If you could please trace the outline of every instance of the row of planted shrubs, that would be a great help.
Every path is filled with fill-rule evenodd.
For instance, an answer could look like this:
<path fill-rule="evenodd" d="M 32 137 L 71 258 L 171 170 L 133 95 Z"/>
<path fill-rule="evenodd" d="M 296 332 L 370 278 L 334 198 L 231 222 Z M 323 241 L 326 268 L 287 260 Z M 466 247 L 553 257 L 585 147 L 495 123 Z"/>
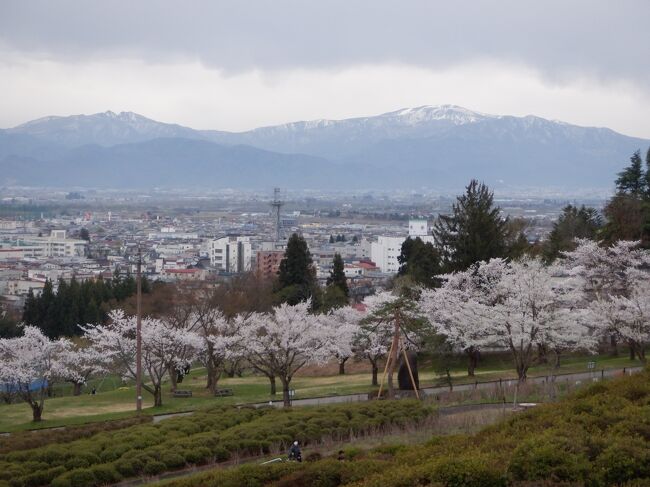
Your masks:
<path fill-rule="evenodd" d="M 384 428 L 423 421 L 432 413 L 432 409 L 414 401 L 379 402 L 284 410 L 268 408 L 218 407 L 188 416 L 170 419 L 157 424 L 146 424 L 129 427 L 116 431 L 102 432 L 83 439 L 43 447 L 12 451 L 0 455 L 0 487 L 35 487 L 45 485 L 57 487 L 105 485 L 141 475 L 154 475 L 192 465 L 226 461 L 234 456 L 252 456 L 286 449 L 292 441 L 297 440 L 306 445 L 327 438 L 338 440 Z"/>
<path fill-rule="evenodd" d="M 137 416 L 128 418 L 94 423 L 67 427 L 65 429 L 57 428 L 18 432 L 5 436 L 0 437 L 0 455 L 14 451 L 29 449 L 52 444 L 60 444 L 95 435 L 102 432 L 123 429 L 135 425 L 148 423 L 152 423 L 152 416 Z"/>
<path fill-rule="evenodd" d="M 609 383 L 598 383 L 560 403 L 541 406 L 483 430 L 479 434 L 434 437 L 426 445 L 383 447 L 342 462 L 329 459 L 300 465 L 286 464 L 271 468 L 260 466 L 208 472 L 165 484 L 166 487 L 217 487 L 243 485 L 257 485 L 316 487 L 405 487 L 431 485 L 466 487 L 498 487 L 510 485 L 583 485 L 592 487 L 620 485 L 635 486 L 650 486 L 650 372 L 644 372 L 635 376 L 618 379 Z"/>

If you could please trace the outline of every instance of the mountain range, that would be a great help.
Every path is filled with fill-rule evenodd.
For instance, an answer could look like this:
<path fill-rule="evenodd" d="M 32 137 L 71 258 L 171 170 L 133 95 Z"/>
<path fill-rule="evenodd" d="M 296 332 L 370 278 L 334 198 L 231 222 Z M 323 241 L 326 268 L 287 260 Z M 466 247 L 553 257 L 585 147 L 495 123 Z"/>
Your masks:
<path fill-rule="evenodd" d="M 337 120 L 303 121 L 261 128 L 239 133 L 211 130 L 196 130 L 179 125 L 159 122 L 131 112 L 45 117 L 0 132 L 0 185 L 118 188 L 186 187 L 267 189 L 272 186 L 317 189 L 374 189 L 411 188 L 458 189 L 471 178 L 511 187 L 611 188 L 617 172 L 623 168 L 634 150 L 648 148 L 650 141 L 623 135 L 606 128 L 583 127 L 533 116 L 519 117 L 484 114 L 453 105 L 408 108 L 375 116 Z"/>

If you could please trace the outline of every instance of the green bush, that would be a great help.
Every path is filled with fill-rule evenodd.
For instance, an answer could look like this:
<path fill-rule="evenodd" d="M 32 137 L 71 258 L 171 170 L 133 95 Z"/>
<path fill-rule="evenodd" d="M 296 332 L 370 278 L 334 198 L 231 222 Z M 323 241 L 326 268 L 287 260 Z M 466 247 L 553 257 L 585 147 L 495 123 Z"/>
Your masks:
<path fill-rule="evenodd" d="M 161 473 L 165 471 L 167 467 L 163 462 L 157 460 L 153 460 L 146 463 L 143 472 L 148 475 L 156 475 Z"/>
<path fill-rule="evenodd" d="M 446 486 L 453 487 L 504 487 L 507 483 L 505 473 L 503 470 L 490 463 L 489 459 L 484 456 L 472 456 L 470 451 L 469 455 L 463 458 L 447 458 L 436 462 L 430 477 L 433 482 L 439 482 Z"/>
<path fill-rule="evenodd" d="M 185 466 L 186 462 L 184 457 L 177 453 L 168 452 L 162 454 L 160 461 L 165 464 L 166 468 L 171 470 L 172 469 L 176 469 Z"/>
<path fill-rule="evenodd" d="M 94 465 L 90 469 L 95 479 L 97 484 L 102 485 L 108 485 L 117 482 L 121 481 L 123 477 L 120 474 L 114 466 L 110 465 Z"/>
<path fill-rule="evenodd" d="M 580 482 L 585 480 L 590 468 L 590 463 L 584 451 L 583 452 L 575 438 L 570 439 L 548 435 L 544 437 L 532 439 L 523 442 L 514 450 L 509 468 L 510 472 L 516 480 L 549 480 L 555 482 Z"/>
<path fill-rule="evenodd" d="M 52 482 L 52 487 L 92 487 L 95 483 L 95 478 L 91 470 L 82 468 L 82 469 L 73 470 L 56 477 Z"/>

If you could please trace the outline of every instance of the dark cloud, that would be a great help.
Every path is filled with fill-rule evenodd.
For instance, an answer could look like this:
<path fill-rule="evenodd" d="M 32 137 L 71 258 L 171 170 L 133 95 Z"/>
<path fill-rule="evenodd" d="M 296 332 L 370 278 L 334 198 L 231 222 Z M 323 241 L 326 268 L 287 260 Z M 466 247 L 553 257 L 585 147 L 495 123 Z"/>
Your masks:
<path fill-rule="evenodd" d="M 132 0 L 126 1 L 4 0 L 0 5 L 0 44 L 6 49 L 69 61 L 85 61 L 110 57 L 134 57 L 152 62 L 163 62 L 179 58 L 197 58 L 207 65 L 226 70 L 343 67 L 356 64 L 395 62 L 434 68 L 452 66 L 456 63 L 485 59 L 524 64 L 539 70 L 546 79 L 559 82 L 581 76 L 609 79 L 617 78 L 631 80 L 643 87 L 650 85 L 650 0 L 592 0 L 424 1 L 344 0 L 298 1 L 278 0 L 186 1 Z"/>

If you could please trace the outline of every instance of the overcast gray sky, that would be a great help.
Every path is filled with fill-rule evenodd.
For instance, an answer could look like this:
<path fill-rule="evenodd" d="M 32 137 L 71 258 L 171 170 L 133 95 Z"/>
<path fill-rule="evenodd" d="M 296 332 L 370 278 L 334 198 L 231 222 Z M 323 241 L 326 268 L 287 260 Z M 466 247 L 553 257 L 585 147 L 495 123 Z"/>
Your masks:
<path fill-rule="evenodd" d="M 40 116 L 131 110 L 156 119 L 201 128 L 239 130 L 296 120 L 370 115 L 410 106 L 451 103 L 484 112 L 519 115 L 533 114 L 583 125 L 607 126 L 627 134 L 650 138 L 650 0 L 470 0 L 427 1 L 341 0 L 135 1 L 0 0 L 0 127 L 9 127 Z"/>

